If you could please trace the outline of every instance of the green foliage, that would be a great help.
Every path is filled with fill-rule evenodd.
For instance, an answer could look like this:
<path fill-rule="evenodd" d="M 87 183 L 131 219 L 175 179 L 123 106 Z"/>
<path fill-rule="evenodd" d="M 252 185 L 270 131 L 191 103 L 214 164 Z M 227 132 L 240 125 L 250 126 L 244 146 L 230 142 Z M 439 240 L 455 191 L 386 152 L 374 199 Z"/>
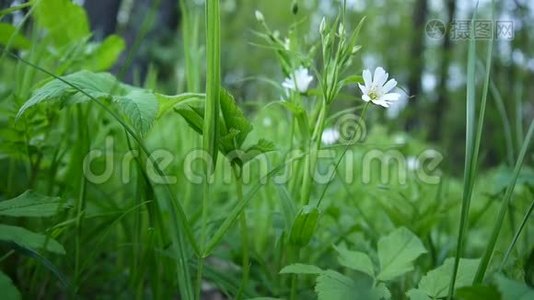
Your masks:
<path fill-rule="evenodd" d="M 34 8 L 34 16 L 39 26 L 46 29 L 47 34 L 54 46 L 59 47 L 77 43 L 84 39 L 90 35 L 89 24 L 86 13 L 83 8 L 75 4 L 68 0 L 44 0 L 42 1 L 36 1 Z"/>
<path fill-rule="evenodd" d="M 8 300 L 17 300 L 21 299 L 21 297 L 20 293 L 16 287 L 14 286 L 12 281 L 7 275 L 2 272 L 0 272 L 0 290 L 2 291 L 2 295 L 3 299 Z"/>
<path fill-rule="evenodd" d="M 449 290 L 450 282 L 450 275 L 454 266 L 454 258 L 447 258 L 443 264 L 437 268 L 428 272 L 420 281 L 416 291 L 409 291 L 407 295 L 425 295 L 430 299 L 446 297 Z M 471 285 L 480 261 L 479 259 L 462 259 L 460 261 L 459 267 L 455 282 L 456 282 L 455 287 L 458 288 Z"/>
<path fill-rule="evenodd" d="M 41 195 L 32 191 L 27 191 L 13 199 L 1 201 L 0 204 L 0 215 L 16 217 L 49 217 L 61 212 L 61 210 L 68 207 L 63 200 L 58 197 L 50 197 Z"/>
<path fill-rule="evenodd" d="M 158 101 L 156 95 L 152 92 L 130 86 L 119 82 L 110 73 L 95 73 L 88 71 L 82 71 L 54 79 L 35 91 L 30 99 L 26 101 L 17 114 L 18 119 L 30 108 L 44 102 L 59 102 L 60 107 L 81 103 L 101 100 L 109 103 L 124 114 L 138 133 L 142 135 L 146 134 L 155 120 L 158 113 Z"/>
<path fill-rule="evenodd" d="M 322 273 L 323 271 L 322 269 L 316 266 L 297 263 L 283 267 L 279 274 L 312 274 L 317 275 Z"/>
<path fill-rule="evenodd" d="M 339 255 L 338 258 L 339 263 L 343 266 L 354 270 L 362 272 L 372 277 L 376 276 L 373 264 L 371 260 L 368 255 L 362 252 L 356 251 L 351 251 L 347 249 L 339 247 L 335 248 Z"/>
<path fill-rule="evenodd" d="M 426 249 L 419 238 L 409 230 L 403 227 L 402 227 L 395 230 L 385 237 L 380 238 L 377 246 L 379 262 L 380 262 L 380 270 L 377 276 L 377 279 L 385 281 L 392 280 L 414 269 L 414 263 L 417 258 L 423 254 L 427 253 Z"/>
<path fill-rule="evenodd" d="M 21 34 L 17 32 L 17 28 L 10 24 L 4 23 L 0 23 L 0 45 L 6 47 L 8 46 L 13 49 L 27 49 L 31 47 L 31 42 L 27 39 Z"/>
<path fill-rule="evenodd" d="M 2 224 L 0 224 L 0 241 L 11 242 L 19 246 L 24 248 L 35 249 L 42 249 L 58 254 L 66 254 L 65 250 L 62 245 L 55 240 L 47 236 L 33 232 L 21 227 Z"/>
<path fill-rule="evenodd" d="M 496 278 L 496 283 L 499 290 L 502 296 L 502 300 L 526 300 L 534 298 L 534 289 L 530 287 L 523 283 L 515 281 L 506 277 L 502 275 L 498 275 Z"/>

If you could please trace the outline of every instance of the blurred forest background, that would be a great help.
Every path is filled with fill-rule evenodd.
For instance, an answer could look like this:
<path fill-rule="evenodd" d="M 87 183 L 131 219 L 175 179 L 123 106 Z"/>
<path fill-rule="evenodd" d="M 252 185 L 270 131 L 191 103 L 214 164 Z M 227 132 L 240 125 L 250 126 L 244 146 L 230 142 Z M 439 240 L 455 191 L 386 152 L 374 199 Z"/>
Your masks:
<path fill-rule="evenodd" d="M 465 132 L 465 84 L 467 39 L 458 37 L 454 27 L 469 21 L 478 2 L 477 20 L 491 20 L 491 1 L 429 0 L 346 0 L 351 28 L 364 16 L 368 18 L 361 33 L 362 52 L 356 57 L 354 73 L 359 73 L 364 68 L 385 67 L 405 92 L 402 102 L 377 117 L 391 119 L 386 123 L 392 131 L 408 130 L 409 134 L 432 142 L 446 154 L 449 171 L 459 174 L 463 164 Z M 224 84 L 240 99 L 246 99 L 243 105 L 261 105 L 280 98 L 281 90 L 272 88 L 269 82 L 281 82 L 284 77 L 271 50 L 258 46 L 259 38 L 253 33 L 260 28 L 253 12 L 260 10 L 269 24 L 283 36 L 299 37 L 302 52 L 307 52 L 319 38 L 319 24 L 323 16 L 332 19 L 336 17 L 343 0 L 272 0 L 266 1 L 222 0 L 222 71 Z M 510 166 L 524 136 L 523 128 L 534 116 L 534 75 L 534 2 L 527 0 L 496 1 L 496 21 L 504 23 L 505 27 L 492 26 L 495 42 L 492 82 L 486 122 L 482 160 L 487 167 L 503 164 L 502 156 Z M 114 71 L 121 74 L 126 82 L 141 84 L 149 70 L 156 71 L 158 88 L 162 91 L 172 93 L 201 88 L 188 86 L 185 81 L 182 31 L 183 3 L 177 0 L 77 0 L 88 12 L 94 34 L 93 39 L 101 40 L 114 32 L 124 37 L 127 47 Z M 199 18 L 198 40 L 203 41 L 203 0 L 189 1 L 190 18 Z M 361 97 L 355 86 L 344 94 L 348 100 Z M 25 1 L 0 0 L 0 8 L 20 4 Z M 8 17 L 14 23 L 20 22 L 23 15 L 19 13 Z M 485 56 L 485 47 L 481 46 L 478 52 L 481 63 Z M 198 65 L 198 75 L 203 80 L 204 66 Z M 353 101 L 338 101 L 343 106 L 355 105 Z M 483 77 L 483 70 L 479 69 L 479 82 Z M 203 56 L 201 44 L 198 55 Z M 480 44 L 489 42 L 480 38 Z"/>

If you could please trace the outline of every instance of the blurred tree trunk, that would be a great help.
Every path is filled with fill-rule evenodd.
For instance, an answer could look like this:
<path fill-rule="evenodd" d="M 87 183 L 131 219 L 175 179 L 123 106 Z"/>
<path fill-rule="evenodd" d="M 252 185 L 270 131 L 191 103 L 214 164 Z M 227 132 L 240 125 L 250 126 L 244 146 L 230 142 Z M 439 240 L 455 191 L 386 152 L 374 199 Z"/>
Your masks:
<path fill-rule="evenodd" d="M 430 138 L 435 141 L 440 140 L 443 134 L 442 128 L 446 128 L 443 123 L 444 115 L 446 113 L 448 106 L 448 102 L 449 96 L 447 86 L 448 74 L 452 49 L 452 43 L 450 33 L 450 28 L 449 24 L 451 24 L 456 10 L 456 0 L 447 0 L 446 7 L 447 11 L 446 28 L 447 30 L 442 42 L 442 49 L 439 79 L 438 87 L 437 88 L 438 96 L 437 101 L 434 106 L 434 112 L 435 122 L 431 123 L 431 129 Z"/>
<path fill-rule="evenodd" d="M 416 0 L 413 12 L 413 35 L 410 54 L 412 61 L 412 67 L 410 71 L 408 86 L 409 96 L 415 96 L 412 101 L 414 103 L 410 105 L 414 109 L 407 109 L 407 120 L 405 126 L 407 130 L 418 128 L 420 126 L 421 110 L 421 97 L 420 93 L 421 89 L 421 80 L 424 67 L 424 58 L 425 24 L 427 18 L 428 8 L 427 0 Z"/>
<path fill-rule="evenodd" d="M 93 37 L 97 40 L 103 40 L 107 36 L 114 33 L 116 31 L 117 23 L 117 18 L 118 14 L 121 4 L 121 0 L 88 0 L 90 1 L 85 1 L 84 6 L 87 12 L 92 30 L 93 30 Z"/>

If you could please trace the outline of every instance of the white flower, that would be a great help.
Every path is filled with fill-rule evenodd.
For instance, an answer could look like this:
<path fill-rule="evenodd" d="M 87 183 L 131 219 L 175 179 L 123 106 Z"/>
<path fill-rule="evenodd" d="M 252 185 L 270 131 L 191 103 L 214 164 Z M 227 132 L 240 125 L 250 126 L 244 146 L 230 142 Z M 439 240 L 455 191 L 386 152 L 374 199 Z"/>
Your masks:
<path fill-rule="evenodd" d="M 392 89 L 396 87 L 397 83 L 395 79 L 391 79 L 387 82 L 388 75 L 382 67 L 376 67 L 373 78 L 371 75 L 371 71 L 367 69 L 363 71 L 364 85 L 358 84 L 360 89 L 363 93 L 362 98 L 366 103 L 370 101 L 375 104 L 385 107 L 389 107 L 391 103 L 399 100 L 401 95 L 398 93 L 389 93 Z"/>
<path fill-rule="evenodd" d="M 282 84 L 283 87 L 289 90 L 297 91 L 301 93 L 305 93 L 308 89 L 311 82 L 312 82 L 313 78 L 309 73 L 308 69 L 301 66 L 292 73 L 291 76 L 285 79 Z"/>
<path fill-rule="evenodd" d="M 333 128 L 328 128 L 323 131 L 321 138 L 322 143 L 326 145 L 330 145 L 335 143 L 339 140 L 340 136 L 340 135 L 339 131 Z"/>

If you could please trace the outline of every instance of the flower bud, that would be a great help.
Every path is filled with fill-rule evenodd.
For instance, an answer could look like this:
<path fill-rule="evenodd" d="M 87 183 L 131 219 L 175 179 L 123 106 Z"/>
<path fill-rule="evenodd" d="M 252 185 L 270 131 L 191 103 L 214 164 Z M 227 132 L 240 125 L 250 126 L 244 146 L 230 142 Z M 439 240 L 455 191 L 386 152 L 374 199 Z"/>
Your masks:
<path fill-rule="evenodd" d="M 255 11 L 255 16 L 258 22 L 264 22 L 264 17 L 262 13 L 258 10 Z"/>
<path fill-rule="evenodd" d="M 326 22 L 325 17 L 323 17 L 320 24 L 319 31 L 321 35 L 324 34 L 324 33 L 326 29 Z"/>

